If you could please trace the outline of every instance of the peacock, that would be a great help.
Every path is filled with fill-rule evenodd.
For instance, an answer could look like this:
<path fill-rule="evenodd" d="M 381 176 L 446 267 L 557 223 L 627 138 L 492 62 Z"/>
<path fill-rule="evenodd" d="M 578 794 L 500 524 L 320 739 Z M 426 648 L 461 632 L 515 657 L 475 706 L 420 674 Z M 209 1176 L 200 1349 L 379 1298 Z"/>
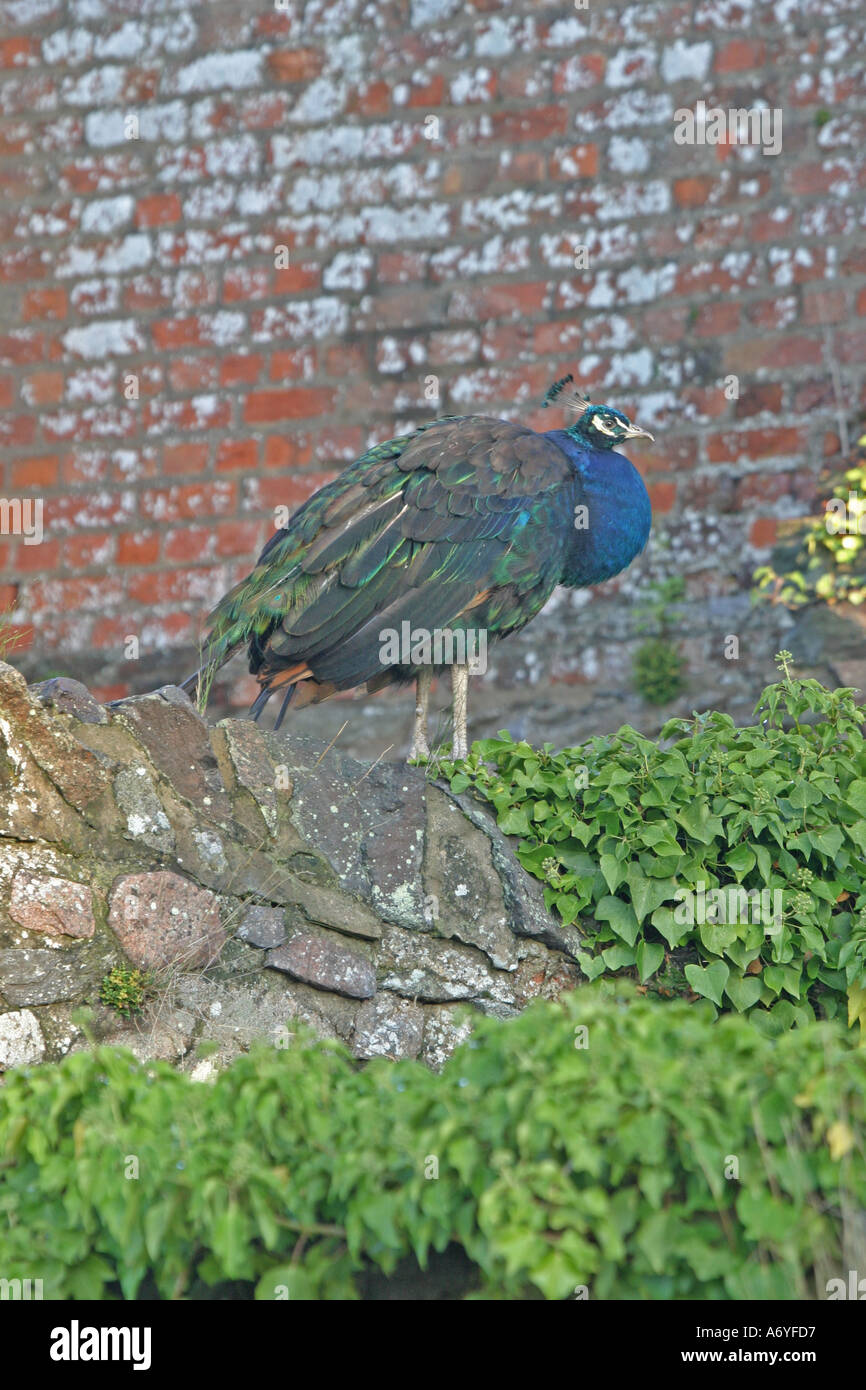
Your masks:
<path fill-rule="evenodd" d="M 370 448 L 334 480 L 313 494 L 267 542 L 252 573 L 224 596 L 207 620 L 202 666 L 182 684 L 190 694 L 244 646 L 261 691 L 249 711 L 256 720 L 274 692 L 284 696 L 275 726 L 278 730 L 290 703 L 297 708 L 364 685 L 369 693 L 393 683 L 417 683 L 411 762 L 429 758 L 428 705 L 432 675 L 451 667 L 454 760 L 466 758 L 468 685 L 482 646 L 520 630 L 538 614 L 557 586 L 580 587 L 597 584 L 621 572 L 646 547 L 651 525 L 650 497 L 636 468 L 614 446 L 649 434 L 611 406 L 592 403 L 566 376 L 550 386 L 543 403 L 565 406 L 566 427 L 542 432 L 500 418 L 447 415 Z"/>

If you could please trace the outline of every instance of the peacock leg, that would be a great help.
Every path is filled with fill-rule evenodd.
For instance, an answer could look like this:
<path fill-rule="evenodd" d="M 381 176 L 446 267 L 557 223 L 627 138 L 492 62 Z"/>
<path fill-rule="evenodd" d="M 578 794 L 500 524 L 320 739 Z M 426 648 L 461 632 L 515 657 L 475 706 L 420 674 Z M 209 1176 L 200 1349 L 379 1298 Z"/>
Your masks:
<path fill-rule="evenodd" d="M 453 733 L 452 756 L 454 760 L 465 759 L 468 753 L 467 730 L 468 689 L 469 676 L 468 667 L 464 664 L 455 663 L 452 667 L 452 707 Z"/>
<path fill-rule="evenodd" d="M 429 758 L 428 729 L 428 708 L 432 674 L 431 668 L 423 666 L 416 679 L 416 700 L 412 747 L 409 756 L 409 762 Z"/>

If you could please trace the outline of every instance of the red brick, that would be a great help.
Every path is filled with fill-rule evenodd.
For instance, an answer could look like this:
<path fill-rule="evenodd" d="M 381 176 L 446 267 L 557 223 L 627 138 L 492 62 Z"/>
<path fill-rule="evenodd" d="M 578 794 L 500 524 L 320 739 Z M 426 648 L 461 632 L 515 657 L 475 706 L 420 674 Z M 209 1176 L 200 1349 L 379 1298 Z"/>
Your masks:
<path fill-rule="evenodd" d="M 149 195 L 138 200 L 135 216 L 136 225 L 141 228 L 151 228 L 181 222 L 183 214 L 181 200 L 176 193 Z"/>
<path fill-rule="evenodd" d="M 287 419 L 303 419 L 320 415 L 332 409 L 336 401 L 335 391 L 322 388 L 293 388 L 284 390 L 265 390 L 253 393 L 247 396 L 244 408 L 244 419 L 246 423 L 263 423 Z"/>
<path fill-rule="evenodd" d="M 62 565 L 65 570 L 78 570 L 111 565 L 114 559 L 116 547 L 116 537 L 102 533 L 69 537 L 62 544 Z"/>
<path fill-rule="evenodd" d="M 220 386 L 230 386 L 242 384 L 251 385 L 257 382 L 261 374 L 264 359 L 260 354 L 254 353 L 223 356 L 220 362 Z"/>
<path fill-rule="evenodd" d="M 427 109 L 438 107 L 443 103 L 444 91 L 444 77 L 439 74 L 429 77 L 415 74 L 412 79 L 408 103 L 409 107 Z"/>
<path fill-rule="evenodd" d="M 293 509 L 305 501 L 315 492 L 336 476 L 335 472 L 300 474 L 291 477 L 279 476 L 260 477 L 246 480 L 245 487 L 244 511 L 251 511 L 272 513 L 277 506 L 284 506 Z"/>
<path fill-rule="evenodd" d="M 764 62 L 766 49 L 764 43 L 737 38 L 731 40 L 717 52 L 715 67 L 716 72 L 725 72 L 740 71 L 761 66 Z"/>
<path fill-rule="evenodd" d="M 166 532 L 164 542 L 164 558 L 169 561 L 181 561 L 187 563 L 208 559 L 213 555 L 215 540 L 215 527 L 211 526 L 206 528 L 185 526 Z"/>
<path fill-rule="evenodd" d="M 308 81 L 318 76 L 323 66 L 324 58 L 321 50 L 309 48 L 275 50 L 268 56 L 268 66 L 275 81 L 296 83 Z"/>
<path fill-rule="evenodd" d="M 558 63 L 553 73 L 553 91 L 558 95 L 585 89 L 599 83 L 603 78 L 606 60 L 603 54 L 596 52 L 588 52 L 574 55 Z M 532 64 L 533 68 L 537 75 L 537 64 Z"/>
<path fill-rule="evenodd" d="M 276 352 L 271 355 L 269 373 L 271 381 L 300 380 L 308 378 L 316 371 L 316 351 L 310 348 Z M 329 369 L 331 375 L 340 375 L 334 372 Z"/>
<path fill-rule="evenodd" d="M 40 372 L 27 377 L 22 386 L 22 394 L 27 404 L 34 406 L 54 405 L 62 401 L 64 392 L 64 376 L 62 372 Z"/>
<path fill-rule="evenodd" d="M 44 362 L 49 351 L 48 341 L 44 335 L 30 330 L 14 330 L 8 334 L 0 335 L 0 364 L 24 365 Z"/>
<path fill-rule="evenodd" d="M 767 457 L 794 455 L 805 451 L 806 439 L 806 429 L 791 427 L 755 429 L 711 435 L 707 441 L 707 459 L 711 462 L 735 461 L 743 459 L 752 460 Z"/>
<path fill-rule="evenodd" d="M 677 204 L 682 207 L 696 207 L 704 205 L 716 183 L 715 178 L 705 177 L 690 177 L 673 181 L 673 195 Z"/>
<path fill-rule="evenodd" d="M 657 513 L 665 513 L 671 511 L 676 501 L 676 484 L 669 481 L 661 481 L 647 484 L 653 511 Z"/>
<path fill-rule="evenodd" d="M 259 552 L 262 542 L 260 522 L 226 521 L 217 524 L 214 529 L 216 540 L 216 554 L 221 557 L 240 555 L 247 556 L 252 560 Z"/>
<path fill-rule="evenodd" d="M 38 545 L 19 545 L 16 552 L 14 569 L 16 573 L 31 572 L 42 576 L 58 568 L 60 563 L 61 546 L 59 540 L 45 539 Z M 50 512 L 46 507 L 46 515 L 50 525 Z M 32 593 L 27 595 L 32 601 Z"/>
<path fill-rule="evenodd" d="M 474 324 L 493 318 L 500 318 L 542 311 L 548 291 L 546 281 L 509 285 L 475 286 L 456 292 L 449 304 L 448 319 L 468 319 Z"/>
<path fill-rule="evenodd" d="M 38 45 L 37 40 L 21 36 L 23 37 L 11 37 L 0 41 L 0 68 L 10 68 L 26 66 L 30 60 L 38 61 Z"/>
<path fill-rule="evenodd" d="M 21 445 L 26 446 L 32 444 L 36 434 L 37 421 L 34 416 L 22 415 L 16 416 L 6 415 L 0 417 L 0 442 L 10 447 Z"/>
<path fill-rule="evenodd" d="M 163 488 L 146 489 L 140 494 L 139 503 L 140 514 L 149 520 L 158 521 L 196 520 L 202 517 L 231 514 L 236 511 L 236 493 L 235 484 L 224 479 L 210 481 L 205 479 L 198 483 L 178 484 Z"/>
<path fill-rule="evenodd" d="M 804 318 L 805 323 L 819 324 L 840 322 L 846 318 L 846 305 L 844 289 L 832 290 L 807 290 L 803 296 Z"/>
<path fill-rule="evenodd" d="M 351 113 L 372 116 L 386 114 L 391 107 L 391 89 L 386 81 L 374 81 L 365 84 L 350 95 L 347 103 L 346 110 Z"/>
<path fill-rule="evenodd" d="M 594 144 L 578 144 L 565 149 L 556 149 L 550 160 L 550 177 L 556 180 L 594 177 L 598 171 L 599 157 L 598 146 Z"/>
<path fill-rule="evenodd" d="M 199 356 L 177 359 L 172 362 L 169 369 L 169 382 L 173 391 L 180 393 L 209 389 L 219 384 L 220 370 L 220 360 L 216 357 Z"/>
<path fill-rule="evenodd" d="M 151 333 L 155 346 L 161 350 L 166 350 L 200 345 L 202 340 L 201 335 L 202 324 L 197 317 L 156 321 L 151 324 Z"/>
<path fill-rule="evenodd" d="M 543 140 L 554 134 L 564 134 L 568 126 L 569 110 L 564 104 L 526 110 L 494 112 L 490 116 L 493 138 L 505 141 L 510 144 L 523 141 Z"/>
<path fill-rule="evenodd" d="M 116 560 L 118 564 L 139 566 L 156 563 L 159 557 L 160 539 L 159 533 L 151 531 L 126 532 L 118 536 Z"/>
<path fill-rule="evenodd" d="M 407 251 L 383 252 L 377 259 L 376 273 L 380 284 L 394 284 L 420 281 L 424 278 L 430 254 L 428 251 Z"/>
<path fill-rule="evenodd" d="M 338 343 L 328 347 L 325 351 L 325 371 L 329 377 L 342 379 L 350 375 L 364 376 L 368 370 L 368 355 L 366 346 L 361 343 Z"/>
<path fill-rule="evenodd" d="M 308 289 L 318 288 L 321 282 L 321 269 L 319 265 L 311 263 L 307 263 L 274 270 L 274 294 L 292 294 Z"/>
<path fill-rule="evenodd" d="M 775 544 L 778 526 L 777 521 L 772 518 L 758 518 L 753 521 L 749 535 L 749 540 L 751 544 L 759 548 L 769 547 Z"/>
<path fill-rule="evenodd" d="M 57 485 L 59 476 L 59 457 L 55 455 L 46 455 L 11 462 L 11 485 L 13 489 L 25 491 L 31 489 L 51 488 Z"/>
<path fill-rule="evenodd" d="M 747 417 L 764 411 L 778 414 L 782 408 L 782 388 L 780 384 L 762 383 L 754 383 L 747 386 L 741 393 L 735 404 L 735 416 L 740 417 Z"/>
<path fill-rule="evenodd" d="M 845 332 L 837 332 L 834 339 L 834 350 L 839 360 L 843 362 L 859 362 L 866 361 L 866 328 L 856 328 Z"/>
<path fill-rule="evenodd" d="M 818 339 L 807 338 L 803 335 L 790 334 L 779 338 L 761 339 L 753 338 L 741 343 L 727 345 L 724 354 L 724 367 L 726 372 L 740 373 L 768 367 L 776 371 L 790 367 L 809 365 L 819 365 L 822 361 L 822 345 Z"/>
<path fill-rule="evenodd" d="M 191 473 L 201 473 L 207 466 L 210 455 L 210 448 L 207 443 L 190 441 L 181 443 L 164 445 L 162 453 L 162 472 L 169 476 L 181 476 Z"/>
<path fill-rule="evenodd" d="M 225 270 L 223 280 L 223 302 L 228 303 L 266 298 L 272 293 L 271 287 L 274 273 L 271 268 L 260 266 L 253 267 L 230 267 Z"/>
<path fill-rule="evenodd" d="M 65 289 L 57 286 L 28 290 L 24 295 L 22 301 L 21 317 L 23 322 L 42 319 L 62 319 L 66 317 L 68 308 L 68 297 Z"/>
<path fill-rule="evenodd" d="M 257 464 L 258 452 L 258 443 L 254 440 L 225 440 L 217 447 L 216 466 L 217 471 L 246 470 L 250 471 L 254 470 Z"/>
<path fill-rule="evenodd" d="M 719 302 L 703 305 L 699 310 L 693 327 L 696 336 L 718 336 L 735 332 L 739 326 L 740 306 L 735 302 Z"/>

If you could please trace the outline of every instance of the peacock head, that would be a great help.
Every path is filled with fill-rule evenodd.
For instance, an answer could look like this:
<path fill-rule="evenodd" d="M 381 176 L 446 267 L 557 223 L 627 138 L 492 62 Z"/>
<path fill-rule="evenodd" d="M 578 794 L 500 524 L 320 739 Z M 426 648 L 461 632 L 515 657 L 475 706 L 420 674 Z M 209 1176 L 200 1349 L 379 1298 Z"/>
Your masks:
<path fill-rule="evenodd" d="M 649 431 L 635 425 L 621 412 L 607 405 L 592 403 L 587 395 L 573 387 L 560 402 L 571 422 L 566 432 L 579 442 L 596 449 L 610 449 L 631 439 L 642 437 L 653 441 L 654 437 Z M 544 406 L 551 404 L 574 379 L 571 375 L 555 383 L 545 395 Z"/>

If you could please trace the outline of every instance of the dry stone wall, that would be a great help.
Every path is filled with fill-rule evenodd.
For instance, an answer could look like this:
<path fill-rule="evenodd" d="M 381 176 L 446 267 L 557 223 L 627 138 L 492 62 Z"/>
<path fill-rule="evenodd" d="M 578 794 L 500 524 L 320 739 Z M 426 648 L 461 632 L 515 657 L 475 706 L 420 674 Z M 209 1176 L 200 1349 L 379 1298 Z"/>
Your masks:
<path fill-rule="evenodd" d="M 59 1057 L 96 1040 L 124 1043 L 141 1055 L 169 1058 L 203 1076 L 260 1037 L 283 1045 L 296 1020 L 346 1042 L 356 1056 L 418 1056 L 437 1067 L 472 1025 L 465 1007 L 505 1016 L 539 995 L 551 997 L 576 983 L 578 933 L 548 916 L 539 885 L 526 877 L 487 812 L 400 763 L 364 765 L 309 740 L 263 733 L 252 723 L 227 719 L 210 729 L 184 693 L 172 686 L 105 708 L 78 682 L 58 677 L 31 689 L 16 669 L 0 662 L 0 1068 Z M 150 984 L 141 1013 L 126 1020 L 101 999 L 105 977 L 116 965 L 146 971 Z"/>

